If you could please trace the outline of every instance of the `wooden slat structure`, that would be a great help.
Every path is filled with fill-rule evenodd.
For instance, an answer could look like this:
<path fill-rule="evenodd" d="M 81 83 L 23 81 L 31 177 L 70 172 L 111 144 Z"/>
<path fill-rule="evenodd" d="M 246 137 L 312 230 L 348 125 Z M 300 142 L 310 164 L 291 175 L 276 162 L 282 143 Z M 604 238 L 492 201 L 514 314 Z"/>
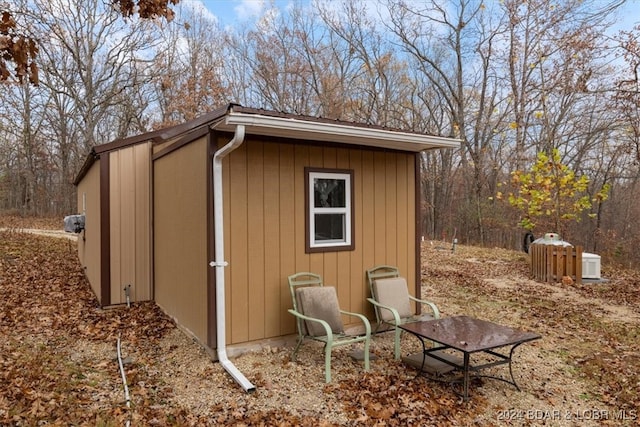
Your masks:
<path fill-rule="evenodd" d="M 580 284 L 582 279 L 582 246 L 568 246 L 541 244 L 533 244 L 530 246 L 531 268 L 531 273 L 534 279 L 541 282 L 551 283 L 560 282 L 564 276 L 570 276 L 575 284 Z"/>

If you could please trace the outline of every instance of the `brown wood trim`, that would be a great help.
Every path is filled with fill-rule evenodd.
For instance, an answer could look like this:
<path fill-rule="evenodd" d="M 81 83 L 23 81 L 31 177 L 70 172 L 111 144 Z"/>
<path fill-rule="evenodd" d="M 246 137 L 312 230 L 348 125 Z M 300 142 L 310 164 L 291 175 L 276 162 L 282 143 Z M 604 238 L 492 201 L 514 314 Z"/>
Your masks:
<path fill-rule="evenodd" d="M 72 183 L 77 187 L 87 173 L 98 158 L 98 156 L 93 148 L 89 153 L 76 177 Z"/>
<path fill-rule="evenodd" d="M 153 141 L 156 136 L 160 134 L 161 130 L 159 130 L 140 134 L 120 139 L 114 140 L 110 142 L 98 145 L 96 145 L 93 149 L 97 155 L 99 155 L 124 148 L 126 148 L 142 143 L 149 141 Z"/>
<path fill-rule="evenodd" d="M 149 220 L 150 234 L 149 238 L 150 258 L 149 262 L 150 274 L 150 296 L 151 300 L 155 301 L 155 227 L 154 223 L 155 213 L 155 164 L 151 156 L 153 148 L 151 143 L 149 150 L 149 174 L 150 172 L 149 179 L 149 201 L 150 205 L 149 210 Z"/>
<path fill-rule="evenodd" d="M 304 204 L 305 226 L 305 253 L 312 253 L 312 249 L 310 246 L 310 228 L 309 215 L 310 205 L 309 182 L 309 173 L 315 170 L 306 166 L 304 169 Z"/>
<path fill-rule="evenodd" d="M 189 133 L 193 130 L 214 122 L 223 116 L 225 116 L 229 110 L 234 104 L 227 104 L 208 113 L 186 122 L 176 125 L 152 131 L 129 137 L 118 139 L 111 142 L 99 145 L 94 148 L 98 154 L 108 151 L 116 150 L 125 147 L 148 141 L 159 142 L 165 141 L 178 136 Z"/>
<path fill-rule="evenodd" d="M 207 212 L 207 219 L 206 223 L 207 231 L 207 260 L 215 260 L 215 235 L 213 205 L 213 157 L 217 148 L 217 133 L 214 131 L 210 131 L 207 140 L 207 182 L 206 186 Z M 207 273 L 206 278 L 207 284 L 207 346 L 212 349 L 217 349 L 217 321 L 216 298 L 216 277 L 214 268 L 207 267 Z"/>
<path fill-rule="evenodd" d="M 153 154 L 153 160 L 156 160 L 174 151 L 179 149 L 185 145 L 205 135 L 209 134 L 209 127 L 205 126 L 194 130 L 186 134 L 175 142 L 157 152 L 158 153 Z"/>
<path fill-rule="evenodd" d="M 414 190 L 415 194 L 415 245 L 415 294 L 418 298 L 422 298 L 421 291 L 422 276 L 421 237 L 422 211 L 421 206 L 421 154 L 416 152 L 414 159 L 414 166 L 415 170 L 414 174 L 415 178 Z M 421 304 L 416 304 L 417 308 L 417 313 L 421 314 Z"/>
<path fill-rule="evenodd" d="M 305 253 L 339 252 L 342 251 L 351 251 L 355 250 L 355 230 L 354 221 L 356 220 L 355 216 L 354 171 L 351 169 L 339 169 L 327 168 L 305 167 L 304 170 L 305 199 Z M 330 173 L 350 174 L 351 210 L 351 245 L 311 248 L 309 214 L 310 205 L 309 182 L 309 174 L 313 172 Z"/>
<path fill-rule="evenodd" d="M 101 296 L 100 301 L 102 307 L 107 306 L 111 304 L 110 294 L 111 290 L 110 240 L 110 154 L 106 153 L 100 156 L 100 257 L 100 267 L 101 287 L 100 292 Z"/>
<path fill-rule="evenodd" d="M 119 139 L 103 144 L 94 147 L 88 155 L 82 168 L 74 180 L 74 184 L 78 185 L 92 164 L 101 154 L 148 141 L 157 142 L 161 142 L 178 136 L 182 134 L 186 134 L 192 130 L 201 127 L 205 130 L 201 136 L 206 133 L 206 128 L 205 124 L 211 124 L 225 115 L 235 104 L 227 104 L 209 113 L 185 123 L 129 137 Z"/>

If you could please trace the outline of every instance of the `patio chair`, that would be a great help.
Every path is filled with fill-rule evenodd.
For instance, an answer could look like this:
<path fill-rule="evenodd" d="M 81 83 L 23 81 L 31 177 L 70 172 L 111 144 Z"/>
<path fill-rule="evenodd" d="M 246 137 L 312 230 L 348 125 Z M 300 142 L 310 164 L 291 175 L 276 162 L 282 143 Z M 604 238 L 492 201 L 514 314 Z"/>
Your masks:
<path fill-rule="evenodd" d="M 324 343 L 325 359 L 325 377 L 326 383 L 331 382 L 331 353 L 333 348 L 346 345 L 362 342 L 364 343 L 364 370 L 369 371 L 369 350 L 371 331 L 371 327 L 367 318 L 361 314 L 340 310 L 335 288 L 330 286 L 323 286 L 322 277 L 316 274 L 307 272 L 301 272 L 288 277 L 289 286 L 292 298 L 293 308 L 287 311 L 296 317 L 298 340 L 291 359 L 296 360 L 298 350 L 305 339 L 315 340 Z M 345 334 L 341 314 L 359 318 L 364 325 L 365 335 L 351 335 Z"/>
<path fill-rule="evenodd" d="M 440 318 L 440 312 L 434 303 L 416 298 L 409 294 L 406 279 L 400 276 L 397 267 L 385 265 L 380 265 L 366 271 L 372 297 L 367 299 L 374 307 L 377 323 L 375 332 L 384 324 L 392 326 L 395 331 L 395 337 L 394 356 L 396 360 L 400 360 L 400 338 L 402 330 L 396 326 L 406 323 Z M 430 313 L 417 315 L 411 307 L 411 303 L 429 306 Z"/>

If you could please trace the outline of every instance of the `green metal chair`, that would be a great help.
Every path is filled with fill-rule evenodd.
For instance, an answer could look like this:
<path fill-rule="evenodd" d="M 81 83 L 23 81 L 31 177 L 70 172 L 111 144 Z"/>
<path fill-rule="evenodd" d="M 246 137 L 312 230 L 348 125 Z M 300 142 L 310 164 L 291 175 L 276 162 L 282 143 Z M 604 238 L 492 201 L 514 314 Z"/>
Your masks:
<path fill-rule="evenodd" d="M 440 318 L 440 312 L 434 303 L 416 298 L 409 294 L 406 279 L 400 276 L 398 268 L 393 266 L 381 265 L 368 270 L 366 272 L 372 298 L 366 298 L 374 307 L 377 323 L 375 332 L 385 323 L 393 327 L 395 331 L 394 356 L 396 360 L 400 360 L 400 338 L 402 330 L 396 326 L 411 322 L 436 319 Z M 411 302 L 429 307 L 430 313 L 415 315 L 416 310 L 412 310 Z"/>
<path fill-rule="evenodd" d="M 326 383 L 331 382 L 331 353 L 333 348 L 346 345 L 362 342 L 364 343 L 364 370 L 369 371 L 369 351 L 371 332 L 371 327 L 367 318 L 361 314 L 340 310 L 335 288 L 330 286 L 323 286 L 322 277 L 316 274 L 308 272 L 300 272 L 287 277 L 292 299 L 293 308 L 287 311 L 296 317 L 298 340 L 291 359 L 296 360 L 298 350 L 305 339 L 315 340 L 324 343 L 325 359 L 325 377 Z M 341 314 L 359 318 L 364 325 L 365 335 L 349 335 L 345 334 Z"/>

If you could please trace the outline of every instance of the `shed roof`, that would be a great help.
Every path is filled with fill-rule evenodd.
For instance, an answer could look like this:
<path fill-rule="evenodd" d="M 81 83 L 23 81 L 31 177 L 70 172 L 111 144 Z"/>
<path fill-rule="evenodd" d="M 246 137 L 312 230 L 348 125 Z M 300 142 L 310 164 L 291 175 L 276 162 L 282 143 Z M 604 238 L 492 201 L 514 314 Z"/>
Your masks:
<path fill-rule="evenodd" d="M 346 144 L 415 152 L 439 148 L 454 148 L 459 146 L 460 141 L 452 138 L 427 135 L 422 133 L 354 122 L 293 114 L 253 108 L 231 103 L 183 124 L 113 141 L 93 148 L 74 182 L 77 186 L 97 158 L 103 153 L 149 141 L 160 143 L 206 126 L 222 131 L 233 132 L 238 125 L 244 125 L 246 134 Z"/>
<path fill-rule="evenodd" d="M 246 133 L 276 137 L 339 143 L 414 152 L 437 148 L 451 148 L 459 146 L 460 141 L 455 139 L 424 134 L 359 123 L 274 112 L 260 109 L 249 108 L 238 105 L 231 105 L 223 120 L 213 127 L 220 130 L 234 131 L 236 125 L 245 125 Z"/>

